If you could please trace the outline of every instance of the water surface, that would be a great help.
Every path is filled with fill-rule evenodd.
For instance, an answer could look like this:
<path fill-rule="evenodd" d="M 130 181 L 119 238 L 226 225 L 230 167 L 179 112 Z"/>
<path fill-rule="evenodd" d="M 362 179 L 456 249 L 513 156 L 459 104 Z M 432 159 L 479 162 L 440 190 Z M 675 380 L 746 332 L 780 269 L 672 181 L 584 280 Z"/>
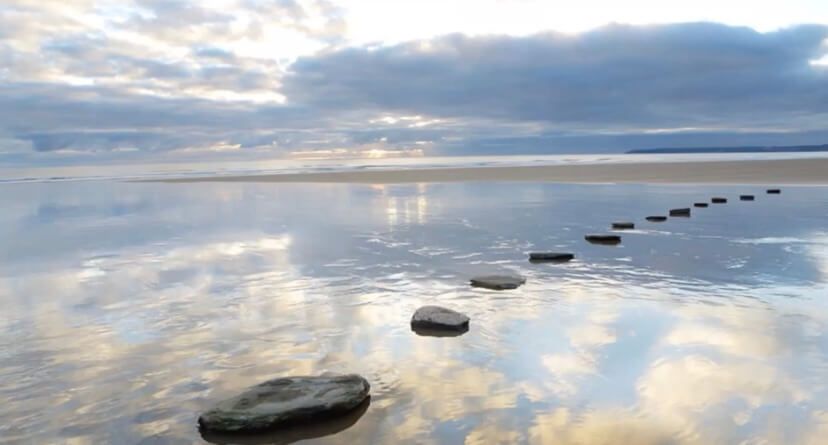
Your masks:
<path fill-rule="evenodd" d="M 307 443 L 528 444 L 614 444 L 823 443 L 828 432 L 828 224 L 828 199 L 823 187 L 786 187 L 780 196 L 767 196 L 760 187 L 714 186 L 572 185 L 519 183 L 380 186 L 269 184 L 163 184 L 92 182 L 4 184 L 0 195 L 0 443 L 142 444 L 205 443 L 196 428 L 197 415 L 212 403 L 266 379 L 283 375 L 357 371 L 372 383 L 372 401 L 362 414 L 319 430 L 317 439 L 303 433 L 250 439 L 251 443 L 282 443 L 305 438 Z M 471 330 L 461 337 L 436 338 L 414 335 L 407 324 L 413 311 L 422 304 L 440 304 L 469 314 Z M 648 224 L 643 218 L 717 195 L 732 197 L 755 192 L 758 200 L 694 209 L 692 217 Z M 516 291 L 497 292 L 467 287 L 468 278 L 478 273 L 523 273 L 528 283 Z M 604 231 L 617 219 L 637 222 L 617 248 L 584 243 L 583 234 Z M 532 250 L 572 250 L 578 258 L 569 264 L 530 264 L 525 257 Z"/>

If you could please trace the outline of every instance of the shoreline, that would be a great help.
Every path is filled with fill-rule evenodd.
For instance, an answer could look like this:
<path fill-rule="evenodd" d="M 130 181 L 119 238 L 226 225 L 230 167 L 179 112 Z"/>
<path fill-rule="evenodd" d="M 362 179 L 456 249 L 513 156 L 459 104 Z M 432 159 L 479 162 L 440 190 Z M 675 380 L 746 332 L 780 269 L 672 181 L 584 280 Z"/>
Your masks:
<path fill-rule="evenodd" d="M 734 184 L 823 185 L 828 185 L 828 158 L 809 159 L 661 162 L 559 165 L 533 166 L 507 166 L 461 167 L 348 171 L 219 176 L 141 180 L 136 182 L 188 183 L 203 182 L 259 182 L 282 183 L 345 183 L 368 184 L 465 182 L 497 182 L 506 181 L 574 183 L 591 183 Z"/>

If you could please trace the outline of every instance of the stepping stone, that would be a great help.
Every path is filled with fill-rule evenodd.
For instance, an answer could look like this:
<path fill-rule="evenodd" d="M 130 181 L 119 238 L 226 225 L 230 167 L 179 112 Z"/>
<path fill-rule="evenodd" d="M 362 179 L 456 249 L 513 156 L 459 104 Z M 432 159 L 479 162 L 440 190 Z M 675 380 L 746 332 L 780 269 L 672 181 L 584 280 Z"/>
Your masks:
<path fill-rule="evenodd" d="M 745 201 L 752 201 L 756 198 L 752 195 L 740 195 L 740 200 Z"/>
<path fill-rule="evenodd" d="M 411 319 L 411 328 L 415 331 L 422 330 L 426 331 L 433 330 L 453 331 L 462 333 L 468 331 L 469 327 L 469 317 L 461 313 L 445 308 L 437 306 L 423 306 L 416 310 Z"/>
<path fill-rule="evenodd" d="M 781 194 L 781 189 L 769 189 L 765 192 L 768 194 Z"/>
<path fill-rule="evenodd" d="M 689 208 L 679 208 L 677 209 L 672 209 L 669 211 L 669 215 L 675 217 L 689 217 L 691 214 L 691 209 Z"/>
<path fill-rule="evenodd" d="M 481 276 L 472 278 L 470 281 L 471 286 L 485 288 L 493 290 L 505 290 L 516 289 L 525 283 L 525 278 L 518 276 L 496 275 L 492 275 L 490 276 Z"/>
<path fill-rule="evenodd" d="M 622 230 L 633 229 L 635 228 L 634 223 L 630 222 L 615 222 L 613 223 L 612 224 L 612 229 L 617 230 Z"/>
<path fill-rule="evenodd" d="M 668 218 L 665 216 L 648 216 L 645 218 L 647 221 L 654 222 L 663 222 L 667 220 Z"/>
<path fill-rule="evenodd" d="M 710 201 L 715 204 L 720 204 L 727 203 L 727 199 L 722 197 L 715 197 Z"/>
<path fill-rule="evenodd" d="M 252 387 L 239 395 L 220 402 L 199 417 L 198 422 L 201 428 L 210 431 L 242 433 L 261 431 L 274 428 L 291 426 L 301 422 L 327 419 L 333 416 L 346 414 L 361 405 L 369 397 L 370 386 L 366 379 L 358 375 L 344 375 L 301 376 L 272 379 Z"/>
<path fill-rule="evenodd" d="M 704 208 L 708 207 L 708 203 L 700 202 L 696 202 L 698 203 L 694 203 L 694 207 L 703 208 Z"/>
<path fill-rule="evenodd" d="M 615 245 L 621 243 L 621 236 L 617 235 L 600 235 L 596 234 L 594 235 L 586 235 L 585 240 L 589 242 L 594 244 L 598 244 Z"/>
<path fill-rule="evenodd" d="M 529 258 L 531 262 L 567 262 L 573 260 L 575 257 L 575 255 L 571 253 L 545 252 L 534 252 L 529 254 Z"/>

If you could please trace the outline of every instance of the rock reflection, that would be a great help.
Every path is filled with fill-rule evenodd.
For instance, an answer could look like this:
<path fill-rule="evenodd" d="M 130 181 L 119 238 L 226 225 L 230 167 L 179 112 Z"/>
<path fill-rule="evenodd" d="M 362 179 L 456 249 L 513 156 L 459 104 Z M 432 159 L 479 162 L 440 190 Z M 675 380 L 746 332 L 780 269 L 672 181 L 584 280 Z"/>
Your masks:
<path fill-rule="evenodd" d="M 352 427 L 366 412 L 370 405 L 370 397 L 352 411 L 344 415 L 305 424 L 296 425 L 291 427 L 277 429 L 268 432 L 253 434 L 235 434 L 219 433 L 207 430 L 200 430 L 201 435 L 204 440 L 210 443 L 221 445 L 287 445 L 297 442 L 338 434 Z"/>
<path fill-rule="evenodd" d="M 433 328 L 415 327 L 411 326 L 411 331 L 420 336 L 427 337 L 447 338 L 454 337 L 458 337 L 463 335 L 469 331 L 469 327 L 465 327 L 457 329 L 439 329 Z"/>

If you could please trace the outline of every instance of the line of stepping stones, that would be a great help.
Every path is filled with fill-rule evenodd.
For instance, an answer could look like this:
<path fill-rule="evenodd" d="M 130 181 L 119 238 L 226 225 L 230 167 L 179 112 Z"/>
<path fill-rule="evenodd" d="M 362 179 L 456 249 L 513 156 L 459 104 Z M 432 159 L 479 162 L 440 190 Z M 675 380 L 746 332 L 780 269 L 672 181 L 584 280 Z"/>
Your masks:
<path fill-rule="evenodd" d="M 307 422 L 346 416 L 358 411 L 364 412 L 370 399 L 370 385 L 364 377 L 353 374 L 342 375 L 302 376 L 278 378 L 261 383 L 234 397 L 220 402 L 199 417 L 198 422 L 203 435 L 261 432 L 275 428 L 292 428 Z M 443 337 L 461 335 L 469 330 L 470 319 L 467 315 L 444 307 L 430 305 L 417 308 L 411 319 L 411 330 L 420 335 Z M 500 291 L 518 288 L 527 281 L 521 276 L 497 275 L 473 277 L 470 281 L 471 286 Z M 574 253 L 558 252 L 531 252 L 529 256 L 529 262 L 569 262 L 575 258 Z M 616 234 L 590 234 L 585 236 L 586 241 L 595 244 L 616 245 L 621 243 L 621 236 Z M 692 208 L 679 208 L 668 211 L 670 217 L 690 217 Z M 611 225 L 612 230 L 628 230 L 636 228 L 634 222 L 616 222 Z M 646 216 L 647 221 L 656 223 L 666 221 L 668 216 Z M 710 201 L 714 204 L 727 204 L 727 197 L 713 197 Z M 739 195 L 741 201 L 755 201 L 754 195 Z M 695 202 L 692 207 L 701 208 L 709 207 L 707 202 Z M 781 194 L 781 189 L 767 189 L 766 194 Z"/>

